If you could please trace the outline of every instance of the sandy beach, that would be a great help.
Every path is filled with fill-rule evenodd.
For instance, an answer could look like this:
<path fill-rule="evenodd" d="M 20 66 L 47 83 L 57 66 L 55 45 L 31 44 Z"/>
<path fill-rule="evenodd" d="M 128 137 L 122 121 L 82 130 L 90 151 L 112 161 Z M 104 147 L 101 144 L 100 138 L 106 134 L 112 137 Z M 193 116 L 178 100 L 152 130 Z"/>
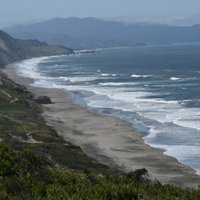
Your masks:
<path fill-rule="evenodd" d="M 141 168 L 145 168 L 148 170 L 149 174 L 152 179 L 157 179 L 163 183 L 167 183 L 196 188 L 200 183 L 200 178 L 193 169 L 180 163 L 174 158 L 163 154 L 163 150 L 150 147 L 150 146 L 144 143 L 143 134 L 134 130 L 131 124 L 116 118 L 99 114 L 94 111 L 80 107 L 72 101 L 66 91 L 59 89 L 48 89 L 32 87 L 29 85 L 33 80 L 21 77 L 16 75 L 14 65 L 8 65 L 4 71 L 11 79 L 20 84 L 24 85 L 36 96 L 45 95 L 49 96 L 54 103 L 44 106 L 44 112 L 43 114 L 48 124 L 56 129 L 58 133 L 64 137 L 68 141 L 70 141 L 74 144 L 80 146 L 85 153 L 102 163 L 109 165 L 114 168 L 118 168 L 128 172 Z"/>

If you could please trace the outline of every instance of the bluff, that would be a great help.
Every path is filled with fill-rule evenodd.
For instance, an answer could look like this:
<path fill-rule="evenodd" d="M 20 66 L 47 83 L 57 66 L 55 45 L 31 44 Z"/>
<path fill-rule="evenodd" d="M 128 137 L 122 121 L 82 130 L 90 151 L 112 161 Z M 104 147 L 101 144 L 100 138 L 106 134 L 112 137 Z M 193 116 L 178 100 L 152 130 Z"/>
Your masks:
<path fill-rule="evenodd" d="M 73 53 L 73 50 L 66 47 L 53 45 L 48 45 L 47 43 L 38 41 L 39 40 L 24 40 L 16 39 L 12 37 L 5 32 L 4 31 L 0 31 L 0 68 L 12 62 L 19 61 L 21 60 L 30 58 L 35 57 L 45 56 L 60 55 Z"/>

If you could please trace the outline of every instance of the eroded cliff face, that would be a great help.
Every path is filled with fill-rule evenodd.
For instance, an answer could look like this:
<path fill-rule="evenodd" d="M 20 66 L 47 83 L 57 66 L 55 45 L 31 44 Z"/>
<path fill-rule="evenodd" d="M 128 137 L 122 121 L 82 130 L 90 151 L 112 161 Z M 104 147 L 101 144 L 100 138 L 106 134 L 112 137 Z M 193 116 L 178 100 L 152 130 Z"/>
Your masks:
<path fill-rule="evenodd" d="M 47 56 L 58 55 L 62 55 L 69 54 L 73 53 L 73 50 L 62 46 L 59 46 L 49 45 L 46 43 L 35 40 L 22 40 L 16 39 L 10 36 L 6 33 L 2 31 L 0 31 L 0 66 L 1 68 L 10 63 L 13 62 L 34 57 Z"/>

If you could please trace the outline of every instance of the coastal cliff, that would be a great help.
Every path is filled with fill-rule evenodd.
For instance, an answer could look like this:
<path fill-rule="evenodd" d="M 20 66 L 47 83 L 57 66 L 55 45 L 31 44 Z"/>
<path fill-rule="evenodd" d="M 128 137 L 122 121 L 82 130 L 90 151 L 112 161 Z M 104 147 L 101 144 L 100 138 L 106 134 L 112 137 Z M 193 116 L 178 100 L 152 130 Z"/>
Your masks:
<path fill-rule="evenodd" d="M 6 33 L 0 30 L 0 68 L 1 68 L 10 63 L 34 57 L 49 56 L 58 55 L 69 54 L 73 53 L 73 50 L 69 48 L 63 47 L 64 46 L 49 45 L 46 43 L 35 40 L 22 40 L 16 39 L 12 37 Z"/>

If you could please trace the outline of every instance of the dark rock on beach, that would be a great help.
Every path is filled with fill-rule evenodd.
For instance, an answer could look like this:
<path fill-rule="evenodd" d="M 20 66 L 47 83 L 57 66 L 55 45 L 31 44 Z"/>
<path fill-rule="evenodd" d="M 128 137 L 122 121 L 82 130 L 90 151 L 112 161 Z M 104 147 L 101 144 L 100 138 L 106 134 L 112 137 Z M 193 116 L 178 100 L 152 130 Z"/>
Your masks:
<path fill-rule="evenodd" d="M 47 96 L 40 96 L 36 98 L 35 101 L 39 104 L 52 104 L 52 103 L 51 99 Z"/>

